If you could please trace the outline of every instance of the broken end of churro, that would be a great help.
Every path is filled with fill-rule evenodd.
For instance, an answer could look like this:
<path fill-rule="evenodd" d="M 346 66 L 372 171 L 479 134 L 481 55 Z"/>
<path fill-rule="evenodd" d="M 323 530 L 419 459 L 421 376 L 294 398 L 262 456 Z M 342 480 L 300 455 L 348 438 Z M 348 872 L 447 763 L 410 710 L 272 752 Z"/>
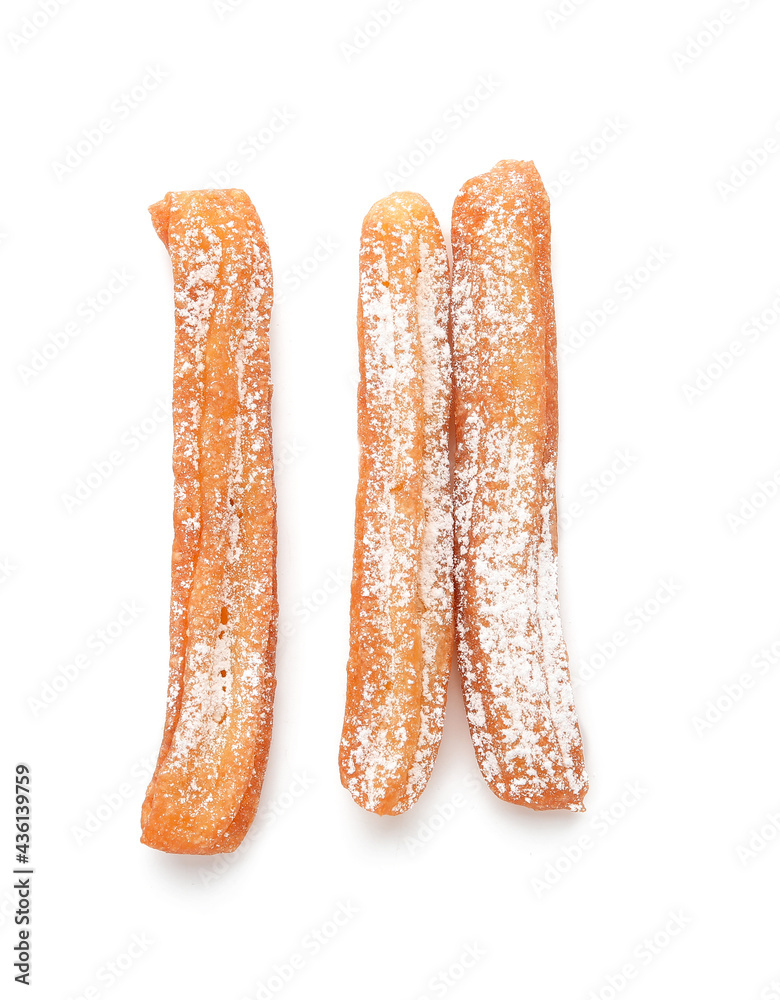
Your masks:
<path fill-rule="evenodd" d="M 206 213 L 222 206 L 225 211 L 244 222 L 251 219 L 252 215 L 256 215 L 254 207 L 247 193 L 242 189 L 219 189 L 210 188 L 175 192 L 168 192 L 163 199 L 149 206 L 149 211 L 155 231 L 164 244 L 168 249 L 172 206 L 174 200 L 181 214 L 183 203 Z"/>
<path fill-rule="evenodd" d="M 153 226 L 157 234 L 166 247 L 168 247 L 169 235 L 170 207 L 171 193 L 168 193 L 163 199 L 150 206 L 148 210 L 151 216 Z"/>
<path fill-rule="evenodd" d="M 583 774 L 572 783 L 564 779 L 548 784 L 542 789 L 530 790 L 522 779 L 497 780 L 487 775 L 483 768 L 483 774 L 490 789 L 501 800 L 530 808 L 536 811 L 565 810 L 576 812 L 586 812 L 584 798 L 588 790 L 587 777 Z"/>

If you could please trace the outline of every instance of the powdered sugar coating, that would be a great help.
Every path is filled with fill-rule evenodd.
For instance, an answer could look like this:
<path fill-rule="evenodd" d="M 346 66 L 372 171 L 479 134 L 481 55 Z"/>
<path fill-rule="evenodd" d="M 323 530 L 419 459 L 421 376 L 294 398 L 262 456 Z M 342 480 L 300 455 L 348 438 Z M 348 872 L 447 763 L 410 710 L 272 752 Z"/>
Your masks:
<path fill-rule="evenodd" d="M 151 209 L 156 228 L 169 249 L 174 273 L 176 344 L 174 372 L 174 546 L 172 563 L 171 660 L 166 726 L 158 764 L 147 795 L 142 820 L 144 842 L 164 850 L 188 853 L 214 853 L 236 848 L 254 812 L 270 740 L 276 620 L 275 561 L 275 511 L 270 420 L 271 389 L 268 332 L 272 295 L 270 260 L 261 224 L 246 194 L 238 190 L 172 193 Z"/>
<path fill-rule="evenodd" d="M 552 291 L 549 275 L 548 201 L 532 164 L 503 163 L 492 172 L 468 181 L 457 198 L 453 214 L 453 260 L 452 322 L 457 441 L 455 467 L 456 611 L 457 650 L 473 741 L 483 774 L 498 796 L 538 808 L 581 808 L 586 782 L 558 606 L 555 525 L 555 471 L 557 444 L 557 392 Z"/>
<path fill-rule="evenodd" d="M 382 813 L 399 813 L 414 803 L 427 782 L 440 741 L 452 640 L 452 518 L 449 479 L 448 434 L 451 392 L 450 350 L 447 331 L 449 278 L 446 249 L 431 207 L 417 195 L 403 193 L 378 202 L 365 219 L 362 236 L 359 317 L 361 380 L 359 391 L 359 430 L 361 447 L 346 714 L 340 754 L 341 779 L 356 800 L 367 809 Z"/>

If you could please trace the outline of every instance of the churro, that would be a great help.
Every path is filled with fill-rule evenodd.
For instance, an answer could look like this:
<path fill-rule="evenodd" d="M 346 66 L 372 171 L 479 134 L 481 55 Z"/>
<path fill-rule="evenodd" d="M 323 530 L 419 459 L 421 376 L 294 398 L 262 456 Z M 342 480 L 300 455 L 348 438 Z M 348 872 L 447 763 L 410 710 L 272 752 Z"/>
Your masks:
<path fill-rule="evenodd" d="M 448 334 L 449 269 L 445 243 L 432 209 L 419 194 L 394 194 L 376 203 L 365 218 L 361 237 L 358 327 L 361 375 L 358 396 L 358 427 L 361 451 L 357 497 L 346 712 L 340 748 L 341 781 L 361 806 L 379 814 L 400 814 L 416 801 L 427 783 L 440 743 L 453 638 L 452 607 L 452 516 L 449 477 L 448 435 L 451 395 L 451 367 Z"/>
<path fill-rule="evenodd" d="M 452 320 L 456 448 L 454 466 L 456 642 L 470 729 L 479 765 L 491 789 L 501 798 L 535 808 L 581 810 L 587 783 L 558 603 L 555 475 L 557 459 L 557 373 L 554 311 L 550 269 L 549 201 L 534 164 L 504 160 L 491 171 L 466 182 L 454 204 L 452 230 L 453 260 Z"/>
<path fill-rule="evenodd" d="M 276 585 L 276 513 L 270 420 L 271 386 L 268 330 L 272 300 L 271 261 L 261 222 L 247 195 L 241 190 L 172 192 L 150 209 L 156 231 L 169 250 L 173 269 L 176 330 L 174 369 L 174 531 L 170 625 L 171 651 L 166 720 L 160 755 L 142 809 L 142 842 L 171 853 L 210 854 L 233 851 L 244 837 L 256 810 L 271 738 L 277 610 Z"/>

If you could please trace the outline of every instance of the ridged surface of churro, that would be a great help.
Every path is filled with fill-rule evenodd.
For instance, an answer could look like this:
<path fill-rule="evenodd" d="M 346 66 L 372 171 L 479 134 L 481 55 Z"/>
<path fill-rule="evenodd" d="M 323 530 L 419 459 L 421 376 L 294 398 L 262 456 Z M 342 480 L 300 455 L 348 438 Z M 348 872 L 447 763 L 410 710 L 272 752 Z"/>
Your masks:
<path fill-rule="evenodd" d="M 172 192 L 150 209 L 156 231 L 169 250 L 173 269 L 176 328 L 174 371 L 174 533 L 170 633 L 171 651 L 166 720 L 161 750 L 142 810 L 142 842 L 171 853 L 208 854 L 233 851 L 243 838 L 256 810 L 271 737 L 277 610 L 276 585 L 276 513 L 270 421 L 271 386 L 268 330 L 272 299 L 271 261 L 260 219 L 246 194 L 241 190 Z"/>
<path fill-rule="evenodd" d="M 351 630 L 346 709 L 340 752 L 341 781 L 360 805 L 381 815 L 402 813 L 418 798 L 428 780 L 440 742 L 452 645 L 452 523 L 448 445 L 451 390 L 450 350 L 448 336 L 449 269 L 445 245 L 438 223 L 428 203 L 418 195 L 404 192 L 381 200 L 366 215 L 361 238 L 358 334 L 361 371 L 358 406 L 358 426 L 361 451 L 356 509 L 355 546 L 351 600 Z"/>
<path fill-rule="evenodd" d="M 550 269 L 549 201 L 533 164 L 504 160 L 491 171 L 466 182 L 455 202 L 452 228 L 453 262 L 452 316 L 456 452 L 454 474 L 457 651 L 471 732 L 479 765 L 489 785 L 500 798 L 539 809 L 564 808 L 580 811 L 587 784 L 558 602 L 555 477 L 557 457 L 557 372 L 554 311 Z"/>

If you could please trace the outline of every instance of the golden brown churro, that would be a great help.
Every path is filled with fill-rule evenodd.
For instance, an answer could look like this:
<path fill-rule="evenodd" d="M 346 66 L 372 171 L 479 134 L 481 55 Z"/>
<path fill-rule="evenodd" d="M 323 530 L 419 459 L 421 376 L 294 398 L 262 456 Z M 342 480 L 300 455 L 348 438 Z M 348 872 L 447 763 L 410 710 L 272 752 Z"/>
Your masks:
<path fill-rule="evenodd" d="M 448 258 L 439 225 L 428 203 L 419 195 L 401 192 L 375 203 L 364 221 L 361 242 L 358 328 L 361 375 L 358 402 L 358 423 L 361 452 L 357 497 L 347 701 L 340 753 L 341 780 L 362 807 L 380 814 L 398 814 L 415 802 L 427 783 L 440 743 L 452 646 L 452 524 L 448 447 L 451 383 L 450 351 L 447 332 L 449 288 Z"/>
<path fill-rule="evenodd" d="M 533 163 L 502 161 L 492 171 L 467 181 L 455 201 L 452 228 L 453 258 L 452 324 L 455 383 L 454 418 L 457 438 L 454 474 L 457 651 L 471 731 L 479 765 L 490 787 L 501 798 L 537 809 L 582 809 L 587 783 L 558 604 L 555 477 L 557 457 L 557 375 L 555 325 L 550 269 L 549 201 Z"/>
<path fill-rule="evenodd" d="M 271 735 L 277 611 L 276 584 L 276 512 L 270 422 L 271 385 L 268 330 L 272 300 L 271 262 L 261 222 L 247 195 L 241 190 L 172 192 L 150 209 L 156 231 L 169 250 L 173 269 L 176 324 L 174 375 L 174 539 L 172 563 L 171 652 L 166 723 L 158 761 L 142 810 L 142 842 L 171 853 L 208 854 L 232 851 L 240 844 L 254 815 L 263 778 Z"/>

